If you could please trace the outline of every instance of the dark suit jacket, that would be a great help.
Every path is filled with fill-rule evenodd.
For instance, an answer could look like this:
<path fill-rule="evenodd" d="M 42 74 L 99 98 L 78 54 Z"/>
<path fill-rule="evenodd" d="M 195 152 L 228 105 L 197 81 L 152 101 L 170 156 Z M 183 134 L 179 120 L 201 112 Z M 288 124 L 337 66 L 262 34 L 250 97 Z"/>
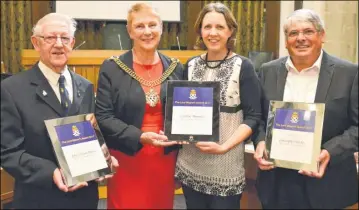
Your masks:
<path fill-rule="evenodd" d="M 107 146 L 112 149 L 118 150 L 128 155 L 134 155 L 142 148 L 142 144 L 140 142 L 140 137 L 142 133 L 141 128 L 145 110 L 145 94 L 139 82 L 133 78 L 124 71 L 113 61 L 109 60 L 105 60 L 101 66 L 98 82 L 98 87 L 96 99 L 96 118 L 100 128 L 106 141 Z M 163 115 L 165 112 L 166 94 L 167 80 L 181 80 L 183 77 L 183 65 L 179 62 L 176 68 L 172 74 L 161 85 L 160 97 L 163 109 Z M 133 69 L 133 62 L 132 51 L 129 51 L 120 56 L 120 60 L 130 68 Z M 164 70 L 167 69 L 171 62 L 170 58 L 160 53 L 159 54 Z M 178 148 L 178 145 L 164 148 L 165 154 L 166 154 Z"/>
<path fill-rule="evenodd" d="M 72 193 L 65 193 L 59 190 L 53 181 L 53 172 L 58 166 L 53 150 L 52 145 L 45 126 L 44 120 L 62 117 L 64 116 L 60 103 L 47 80 L 36 64 L 32 69 L 15 75 L 1 82 L 1 166 L 11 175 L 15 178 L 14 201 L 15 208 L 27 208 L 31 209 L 40 208 L 97 208 L 98 197 L 97 184 L 93 182 L 89 182 L 89 186 Z M 70 71 L 72 76 L 74 97 L 68 115 L 76 115 L 94 112 L 94 100 L 93 85 L 88 81 L 80 76 L 75 74 Z M 46 97 L 43 93 L 43 90 L 47 93 Z"/>
<path fill-rule="evenodd" d="M 306 190 L 312 207 L 317 208 L 343 208 L 358 202 L 358 178 L 353 153 L 358 150 L 358 66 L 348 62 L 329 55 L 323 51 L 323 55 L 319 77 L 315 99 L 315 103 L 325 103 L 325 115 L 322 136 L 322 149 L 326 149 L 330 154 L 331 158 L 323 179 L 305 177 Z M 269 100 L 283 100 L 283 96 L 287 73 L 285 63 L 288 57 L 284 57 L 262 65 L 259 75 L 263 90 L 262 99 L 263 118 L 262 125 L 254 138 L 255 145 L 261 140 L 265 139 L 265 123 L 267 119 L 269 104 Z M 257 186 L 258 192 L 261 202 L 265 205 L 269 203 L 273 199 L 274 193 L 275 179 L 280 178 L 276 174 L 276 169 L 268 171 L 259 171 L 257 179 Z"/>

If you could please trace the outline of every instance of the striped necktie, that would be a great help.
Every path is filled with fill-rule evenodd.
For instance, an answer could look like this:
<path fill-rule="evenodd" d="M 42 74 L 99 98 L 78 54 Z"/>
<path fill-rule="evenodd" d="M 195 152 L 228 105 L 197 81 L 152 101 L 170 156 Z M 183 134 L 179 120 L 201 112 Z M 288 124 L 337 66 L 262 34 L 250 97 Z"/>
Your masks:
<path fill-rule="evenodd" d="M 71 104 L 71 101 L 69 99 L 69 95 L 65 87 L 65 78 L 62 74 L 59 79 L 59 88 L 61 100 L 61 105 L 64 111 L 65 115 L 67 115 L 69 108 Z"/>

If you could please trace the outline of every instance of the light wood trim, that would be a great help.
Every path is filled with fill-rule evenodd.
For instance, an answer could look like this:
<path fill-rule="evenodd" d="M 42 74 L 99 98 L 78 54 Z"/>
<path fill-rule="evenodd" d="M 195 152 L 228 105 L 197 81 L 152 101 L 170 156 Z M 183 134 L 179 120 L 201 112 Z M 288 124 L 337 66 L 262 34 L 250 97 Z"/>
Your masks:
<path fill-rule="evenodd" d="M 114 55 L 120 55 L 128 51 L 114 50 L 76 50 L 71 53 L 69 60 L 68 65 L 93 65 L 98 66 L 102 64 L 104 60 Z M 178 58 L 182 64 L 186 63 L 188 59 L 199 54 L 204 53 L 204 51 L 188 50 L 179 51 L 169 50 L 161 50 L 160 52 L 170 57 Z M 22 66 L 31 66 L 35 64 L 39 59 L 39 54 L 37 51 L 30 49 L 23 49 L 22 52 Z"/>
<path fill-rule="evenodd" d="M 175 194 L 178 195 L 183 194 L 183 192 L 182 188 L 177 189 L 175 190 Z"/>
<path fill-rule="evenodd" d="M 0 168 L 1 178 L 1 206 L 6 203 L 12 201 L 13 195 L 14 181 L 13 177 L 8 174 L 3 168 Z"/>
<path fill-rule="evenodd" d="M 99 195 L 99 199 L 106 199 L 107 197 L 107 186 L 100 186 L 98 187 Z"/>
<path fill-rule="evenodd" d="M 87 79 L 94 84 L 94 91 L 98 90 L 97 89 L 98 78 L 100 67 L 104 60 L 114 55 L 120 55 L 128 51 L 114 50 L 74 50 L 70 56 L 68 64 L 75 72 Z M 176 50 L 164 50 L 160 52 L 170 57 L 178 58 L 182 64 L 185 64 L 189 58 L 202 54 L 205 51 L 187 50 L 180 51 Z M 39 54 L 37 51 L 30 49 L 22 50 L 22 64 L 26 70 L 30 68 L 39 60 Z"/>

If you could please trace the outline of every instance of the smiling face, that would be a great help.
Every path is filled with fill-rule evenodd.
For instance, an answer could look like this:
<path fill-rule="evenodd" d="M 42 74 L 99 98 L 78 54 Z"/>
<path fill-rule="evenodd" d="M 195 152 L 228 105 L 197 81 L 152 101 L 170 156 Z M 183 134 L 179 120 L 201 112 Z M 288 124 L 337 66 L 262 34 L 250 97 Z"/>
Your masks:
<path fill-rule="evenodd" d="M 40 56 L 40 60 L 47 66 L 53 70 L 59 73 L 63 70 L 66 65 L 68 61 L 69 56 L 75 43 L 75 39 L 70 35 L 70 30 L 68 25 L 62 22 L 58 21 L 50 21 L 43 24 L 40 34 L 32 36 L 31 40 L 35 50 L 39 52 Z M 68 38 L 68 43 L 63 43 L 62 39 L 63 40 L 67 40 L 65 39 Z M 59 37 L 52 44 L 51 40 L 55 40 L 54 37 Z"/>
<path fill-rule="evenodd" d="M 134 48 L 143 50 L 148 51 L 155 51 L 160 41 L 161 36 L 162 32 L 162 24 L 158 16 L 149 10 L 144 10 L 131 14 L 131 20 L 130 25 L 127 25 L 127 29 L 130 36 L 134 43 Z"/>
<path fill-rule="evenodd" d="M 325 34 L 324 30 L 322 31 L 317 31 L 313 24 L 309 22 L 301 21 L 293 21 L 290 25 L 287 30 L 286 37 L 286 47 L 292 59 L 297 60 L 307 60 L 313 62 L 319 57 L 322 48 L 322 44 L 324 41 Z"/>
<path fill-rule="evenodd" d="M 206 46 L 208 51 L 219 52 L 226 51 L 227 49 L 227 42 L 230 37 L 231 37 L 232 33 L 228 26 L 225 18 L 223 14 L 214 11 L 206 14 L 203 19 L 201 29 L 201 36 L 205 45 Z"/>

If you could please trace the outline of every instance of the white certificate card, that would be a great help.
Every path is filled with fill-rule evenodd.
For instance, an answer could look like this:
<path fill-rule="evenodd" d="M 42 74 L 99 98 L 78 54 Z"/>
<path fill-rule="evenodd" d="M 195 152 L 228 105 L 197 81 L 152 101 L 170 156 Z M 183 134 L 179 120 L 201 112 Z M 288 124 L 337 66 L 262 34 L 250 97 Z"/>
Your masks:
<path fill-rule="evenodd" d="M 316 111 L 310 111 L 294 109 L 283 109 L 281 108 L 276 110 L 272 133 L 271 153 L 270 155 L 272 159 L 288 161 L 307 164 L 310 164 L 312 160 L 314 137 L 315 123 L 316 115 Z"/>
<path fill-rule="evenodd" d="M 171 129 L 173 134 L 190 135 L 212 135 L 213 127 L 213 88 L 209 87 L 175 87 L 173 94 L 173 104 L 172 121 L 172 125 Z"/>
<path fill-rule="evenodd" d="M 82 122 L 72 123 L 63 125 L 59 125 L 55 127 L 56 132 L 66 161 L 70 171 L 72 177 L 75 177 L 103 169 L 108 167 L 105 157 L 93 128 L 89 121 L 84 121 Z"/>

